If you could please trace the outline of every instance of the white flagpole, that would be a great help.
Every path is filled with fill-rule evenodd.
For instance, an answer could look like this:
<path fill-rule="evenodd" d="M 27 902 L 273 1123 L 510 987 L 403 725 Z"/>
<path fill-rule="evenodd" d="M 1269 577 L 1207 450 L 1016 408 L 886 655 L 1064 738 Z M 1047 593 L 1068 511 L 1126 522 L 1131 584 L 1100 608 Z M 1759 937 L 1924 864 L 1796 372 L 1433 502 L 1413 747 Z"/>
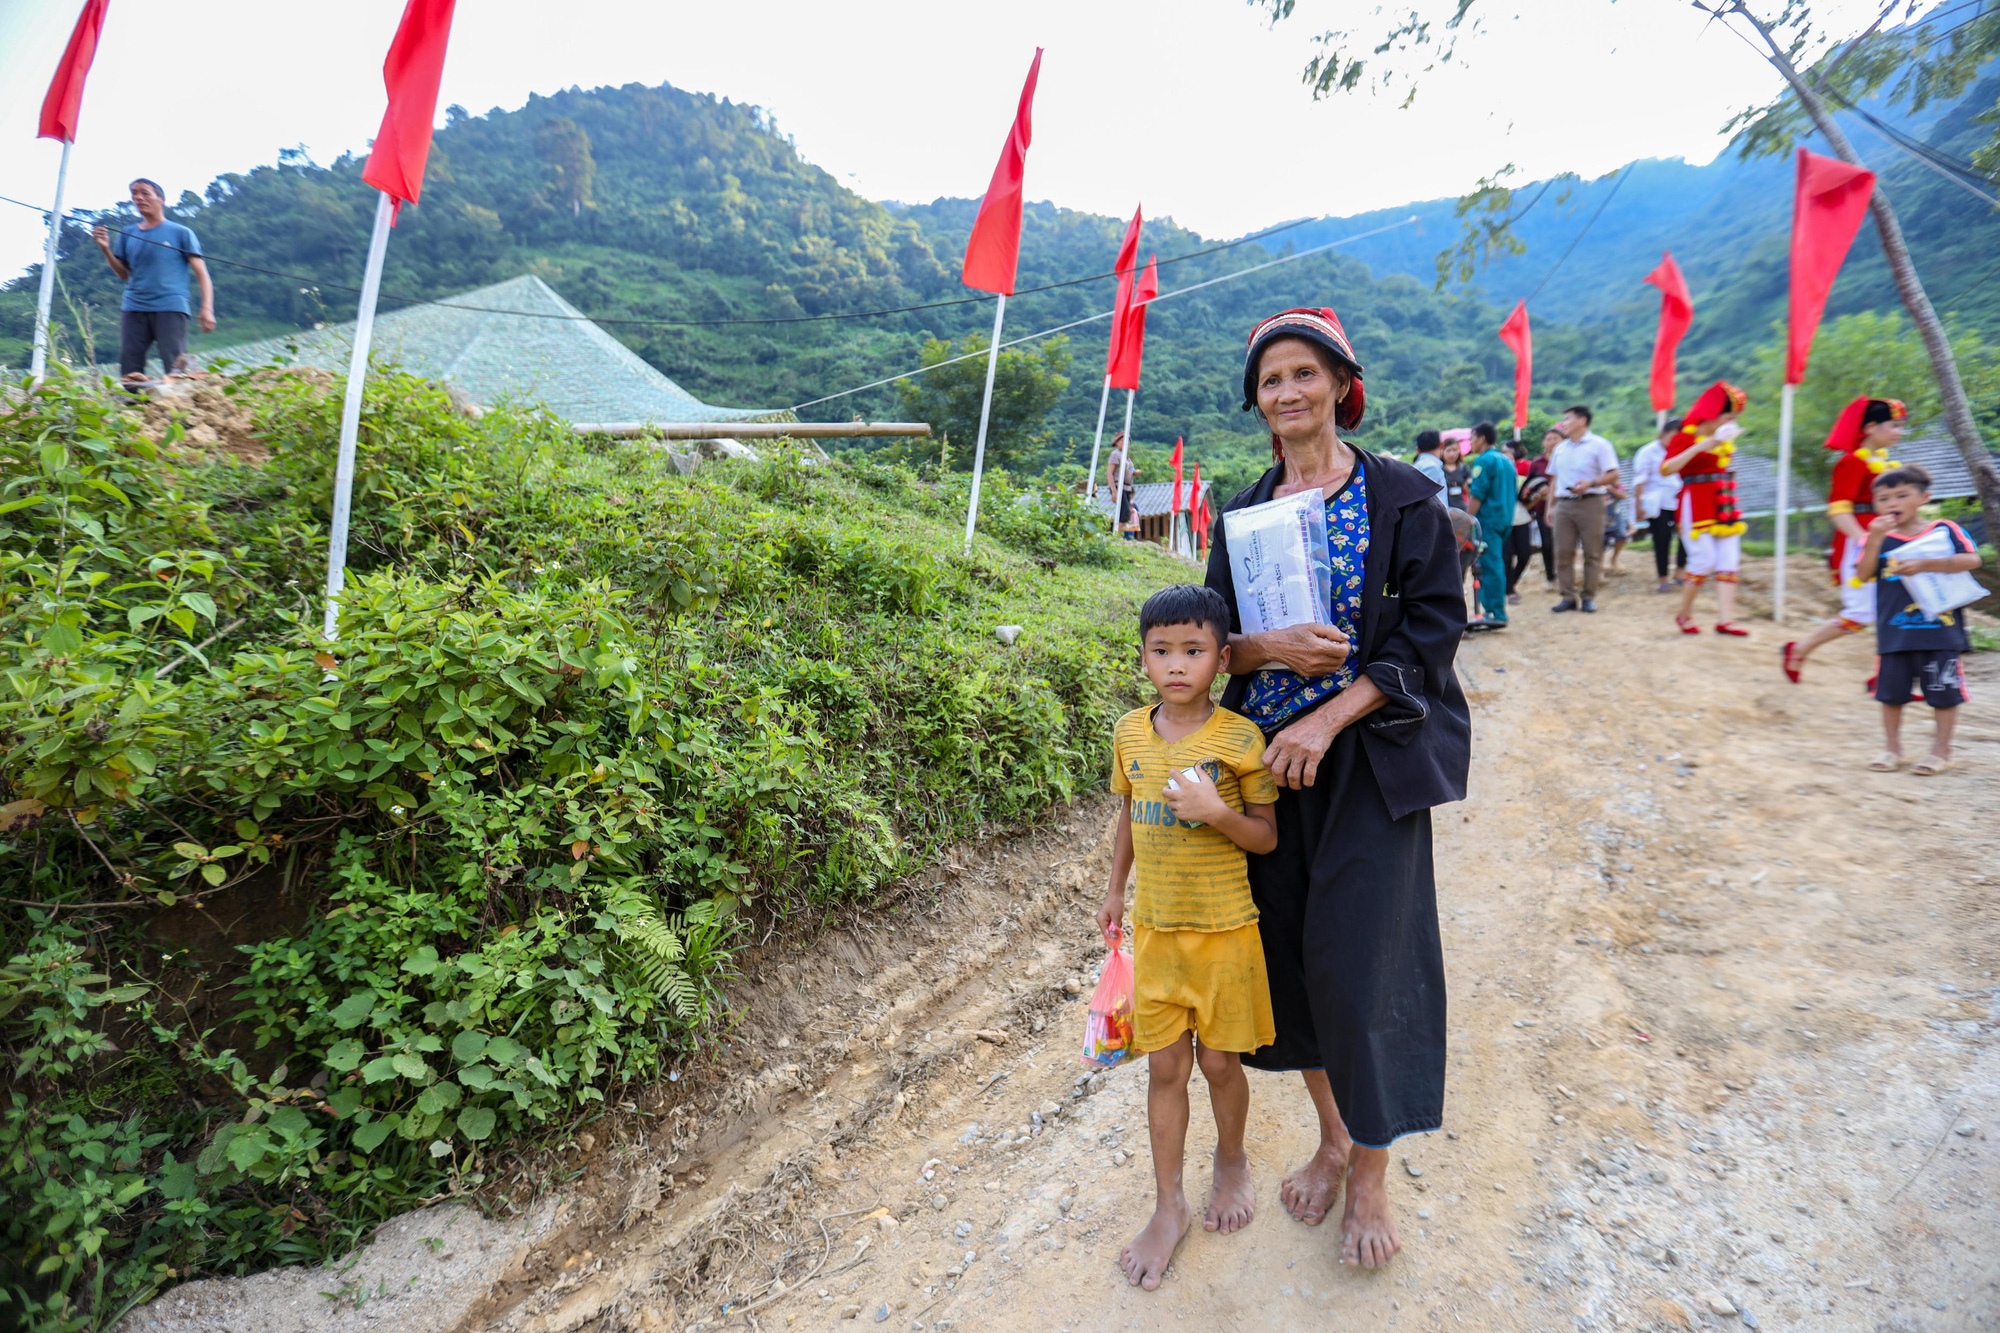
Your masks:
<path fill-rule="evenodd" d="M 31 377 L 34 385 L 44 381 L 49 337 L 49 328 L 67 171 L 72 143 L 68 140 L 63 140 L 54 204 L 50 215 L 32 344 Z"/>
<path fill-rule="evenodd" d="M 1121 533 L 1122 505 L 1126 473 L 1131 466 L 1133 443 L 1131 432 L 1133 406 L 1136 390 L 1129 390 L 1124 420 L 1124 452 L 1123 461 L 1117 470 L 1113 492 L 1113 531 L 1115 536 Z"/>
<path fill-rule="evenodd" d="M 980 423 L 976 442 L 972 481 L 964 541 L 965 553 L 969 555 L 972 548 L 979 502 L 983 469 L 983 457 L 987 437 L 992 397 L 1007 297 L 1003 292 L 998 297 L 989 355 L 989 360 L 983 396 Z"/>
<path fill-rule="evenodd" d="M 1783 624 L 1786 616 L 1786 572 L 1789 507 L 1789 477 L 1794 411 L 1795 386 L 1787 382 L 1782 389 L 1776 488 L 1776 524 L 1774 534 L 1773 618 L 1775 623 Z"/>
<path fill-rule="evenodd" d="M 342 425 L 337 458 L 325 592 L 324 637 L 330 642 L 337 638 L 338 602 L 343 586 L 359 420 L 363 398 L 363 390 L 385 252 L 394 210 L 389 194 L 378 192 L 378 204 L 359 302 L 343 408 Z"/>
<path fill-rule="evenodd" d="M 1656 412 L 1656 437 L 1659 432 L 1663 431 L 1666 423 L 1667 413 L 1667 409 L 1658 409 Z"/>
<path fill-rule="evenodd" d="M 1096 467 L 1098 460 L 1110 389 L 1110 376 L 1107 370 L 1100 398 L 1100 405 L 1087 477 L 1086 496 L 1094 499 Z"/>

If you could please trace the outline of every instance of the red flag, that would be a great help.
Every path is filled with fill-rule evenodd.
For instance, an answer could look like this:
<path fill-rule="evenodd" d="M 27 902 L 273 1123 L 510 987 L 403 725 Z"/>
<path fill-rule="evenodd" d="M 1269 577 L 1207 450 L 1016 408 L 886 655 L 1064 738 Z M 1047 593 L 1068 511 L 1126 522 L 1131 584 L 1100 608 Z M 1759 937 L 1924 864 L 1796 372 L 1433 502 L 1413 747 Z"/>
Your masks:
<path fill-rule="evenodd" d="M 1011 295 L 1015 290 L 1021 232 L 1025 163 L 1032 136 L 1031 114 L 1042 51 L 1038 46 L 1022 91 L 1015 119 L 971 229 L 962 270 L 963 283 L 978 290 Z"/>
<path fill-rule="evenodd" d="M 403 203 L 418 203 L 432 135 L 436 106 L 453 14 L 455 0 L 409 0 L 383 65 L 388 103 L 362 178 L 392 198 L 398 214 Z"/>
<path fill-rule="evenodd" d="M 1514 428 L 1517 435 L 1526 426 L 1529 396 L 1532 383 L 1532 336 L 1525 300 L 1521 300 L 1498 331 L 1498 337 L 1514 352 L 1516 359 L 1514 417 Z"/>
<path fill-rule="evenodd" d="M 1148 265 L 1136 283 L 1124 321 L 1125 332 L 1120 341 L 1117 357 L 1110 366 L 1111 385 L 1116 388 L 1136 389 L 1139 385 L 1143 352 L 1147 305 L 1158 296 L 1157 257 L 1149 255 Z"/>
<path fill-rule="evenodd" d="M 1136 272 L 1136 254 L 1142 225 L 1141 210 L 1135 207 L 1135 212 L 1126 230 L 1118 252 L 1115 270 L 1118 276 L 1117 296 L 1112 317 L 1106 373 L 1119 360 L 1124 332 L 1125 317 L 1129 309 Z"/>
<path fill-rule="evenodd" d="M 1876 177 L 1867 170 L 1799 148 L 1797 155 L 1795 210 L 1790 253 L 1789 340 L 1785 383 L 1796 385 L 1803 380 L 1812 344 L 1830 289 L 1868 209 Z"/>
<path fill-rule="evenodd" d="M 1183 459 L 1184 443 L 1182 438 L 1178 437 L 1169 461 L 1175 475 L 1175 482 L 1170 513 L 1180 513 L 1183 507 L 1182 499 L 1183 493 Z"/>
<path fill-rule="evenodd" d="M 1670 252 L 1663 252 L 1662 262 L 1643 280 L 1662 292 L 1660 317 L 1653 353 L 1650 387 L 1650 401 L 1655 411 L 1671 410 L 1675 401 L 1676 359 L 1677 346 L 1691 324 L 1693 311 L 1690 293 L 1684 278 Z"/>
<path fill-rule="evenodd" d="M 1209 520 L 1207 500 L 1203 488 L 1198 459 L 1193 465 L 1193 497 L 1192 501 L 1193 523 L 1198 550 L 1205 553 L 1207 544 Z"/>
<path fill-rule="evenodd" d="M 48 89 L 42 106 L 37 137 L 73 142 L 86 78 L 94 57 L 109 0 L 85 0 L 60 63 Z"/>

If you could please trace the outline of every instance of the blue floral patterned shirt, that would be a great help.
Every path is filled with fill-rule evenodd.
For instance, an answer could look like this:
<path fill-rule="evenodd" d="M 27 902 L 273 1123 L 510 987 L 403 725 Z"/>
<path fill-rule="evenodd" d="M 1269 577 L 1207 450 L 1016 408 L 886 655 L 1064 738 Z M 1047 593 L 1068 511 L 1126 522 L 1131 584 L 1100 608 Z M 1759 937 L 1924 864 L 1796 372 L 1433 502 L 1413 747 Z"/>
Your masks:
<path fill-rule="evenodd" d="M 1365 469 L 1357 450 L 1356 465 L 1347 483 L 1326 502 L 1326 522 L 1332 570 L 1332 624 L 1359 645 L 1365 564 L 1369 543 Z M 1321 677 L 1305 678 L 1281 666 L 1251 673 L 1240 711 L 1267 733 L 1278 728 L 1295 715 L 1348 687 L 1357 675 L 1357 657 L 1351 654 L 1336 672 Z"/>

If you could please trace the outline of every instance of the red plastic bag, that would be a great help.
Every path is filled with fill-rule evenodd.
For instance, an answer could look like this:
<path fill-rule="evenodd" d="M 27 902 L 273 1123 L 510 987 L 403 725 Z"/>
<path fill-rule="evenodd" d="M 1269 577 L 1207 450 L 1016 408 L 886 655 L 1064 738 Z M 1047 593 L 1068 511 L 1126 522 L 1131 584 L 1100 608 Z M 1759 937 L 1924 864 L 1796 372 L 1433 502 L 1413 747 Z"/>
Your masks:
<path fill-rule="evenodd" d="M 1101 1068 L 1114 1067 L 1134 1057 L 1134 976 L 1131 956 L 1119 947 L 1118 933 L 1114 930 L 1107 935 L 1111 950 L 1091 999 L 1082 1053 L 1082 1062 Z"/>

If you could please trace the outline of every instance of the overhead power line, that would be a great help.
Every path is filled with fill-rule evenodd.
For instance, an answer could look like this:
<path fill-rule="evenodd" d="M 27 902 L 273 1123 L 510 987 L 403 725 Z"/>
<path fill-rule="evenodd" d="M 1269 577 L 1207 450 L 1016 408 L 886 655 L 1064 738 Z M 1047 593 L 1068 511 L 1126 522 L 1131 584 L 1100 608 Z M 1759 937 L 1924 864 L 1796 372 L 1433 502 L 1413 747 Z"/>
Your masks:
<path fill-rule="evenodd" d="M 1313 247 L 1183 287 L 1160 293 L 1150 304 L 1187 295 L 1192 292 L 1247 276 L 1251 274 L 1419 222 L 1419 216 L 1412 215 L 1402 220 Z M 868 383 L 793 405 L 788 411 L 796 411 L 906 379 L 960 362 L 989 355 L 990 348 L 976 350 Z M 1004 341 L 999 345 L 1003 349 L 1019 345 L 1111 317 L 1115 311 L 1105 310 L 1079 319 Z"/>

